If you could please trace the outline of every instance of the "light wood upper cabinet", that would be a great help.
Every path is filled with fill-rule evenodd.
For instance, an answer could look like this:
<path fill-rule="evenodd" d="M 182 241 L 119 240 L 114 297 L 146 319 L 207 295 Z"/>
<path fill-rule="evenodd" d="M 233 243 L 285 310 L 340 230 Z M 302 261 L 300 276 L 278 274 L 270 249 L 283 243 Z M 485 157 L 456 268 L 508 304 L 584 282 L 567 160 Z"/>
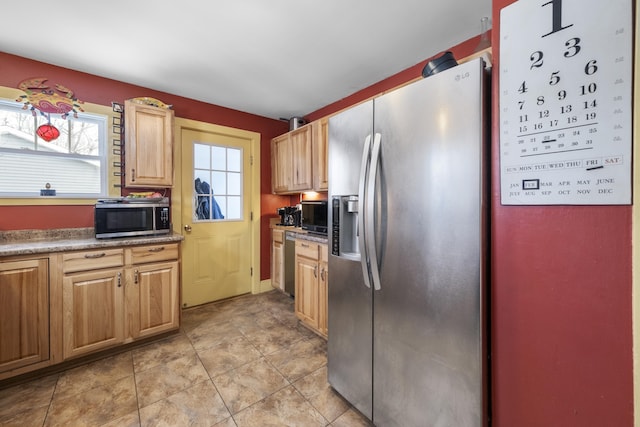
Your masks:
<path fill-rule="evenodd" d="M 276 194 L 286 194 L 313 190 L 318 191 L 328 191 L 328 118 L 324 118 L 272 139 L 271 145 L 272 173 L 272 191 Z"/>
<path fill-rule="evenodd" d="M 4 262 L 0 262 L 0 373 L 41 362 L 49 359 L 50 338 L 49 333 L 49 298 L 48 259 L 34 259 Z"/>
<path fill-rule="evenodd" d="M 323 118 L 312 122 L 313 134 L 313 189 L 316 191 L 328 191 L 328 118 Z"/>
<path fill-rule="evenodd" d="M 297 191 L 302 191 L 311 190 L 313 186 L 313 177 L 312 173 L 313 169 L 312 143 L 313 135 L 311 125 L 306 125 L 291 132 L 290 133 L 292 158 L 291 179 L 290 190 Z"/>
<path fill-rule="evenodd" d="M 173 162 L 172 155 L 174 111 L 170 109 L 138 104 L 126 99 L 125 104 L 125 183 L 126 187 L 171 187 L 173 183 Z"/>
<path fill-rule="evenodd" d="M 285 193 L 289 191 L 289 186 L 292 164 L 289 134 L 285 134 L 272 139 L 271 144 L 272 174 L 272 192 L 276 194 Z"/>
<path fill-rule="evenodd" d="M 311 125 L 306 125 L 293 131 L 272 139 L 271 144 L 272 174 L 272 189 L 275 194 L 285 194 L 311 190 L 313 185 L 312 166 L 312 142 L 313 134 Z"/>

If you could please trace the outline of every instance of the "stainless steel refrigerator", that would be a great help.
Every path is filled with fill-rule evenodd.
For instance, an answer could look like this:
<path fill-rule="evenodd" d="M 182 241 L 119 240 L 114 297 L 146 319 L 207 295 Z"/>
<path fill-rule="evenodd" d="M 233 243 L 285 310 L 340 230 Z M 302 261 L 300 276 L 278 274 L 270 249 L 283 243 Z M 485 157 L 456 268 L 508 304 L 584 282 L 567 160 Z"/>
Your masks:
<path fill-rule="evenodd" d="M 488 424 L 487 361 L 487 303 L 489 199 L 487 75 L 481 58 L 457 66 L 369 101 L 329 118 L 329 221 L 330 225 L 328 376 L 331 386 L 378 426 L 482 426 Z"/>

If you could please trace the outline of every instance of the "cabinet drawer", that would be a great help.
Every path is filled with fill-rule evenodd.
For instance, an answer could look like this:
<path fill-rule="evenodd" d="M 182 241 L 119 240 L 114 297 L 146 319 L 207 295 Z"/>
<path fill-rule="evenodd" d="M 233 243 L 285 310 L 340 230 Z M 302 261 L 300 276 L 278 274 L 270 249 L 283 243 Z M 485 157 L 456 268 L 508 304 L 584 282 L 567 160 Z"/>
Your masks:
<path fill-rule="evenodd" d="M 324 262 L 328 262 L 328 245 L 321 244 L 319 245 L 320 253 L 320 261 Z"/>
<path fill-rule="evenodd" d="M 296 255 L 303 256 L 314 260 L 318 260 L 319 258 L 318 244 L 312 242 L 300 240 L 296 240 L 295 247 Z"/>
<path fill-rule="evenodd" d="M 63 272 L 68 273 L 114 267 L 119 267 L 124 265 L 124 253 L 123 249 L 105 249 L 103 250 L 88 251 L 65 253 L 63 256 Z"/>
<path fill-rule="evenodd" d="M 154 245 L 135 247 L 131 248 L 132 264 L 136 264 L 153 262 L 178 259 L 178 244 L 157 244 L 159 245 Z"/>
<path fill-rule="evenodd" d="M 272 232 L 272 236 L 273 242 L 283 243 L 284 241 L 284 231 L 282 230 L 273 229 Z"/>

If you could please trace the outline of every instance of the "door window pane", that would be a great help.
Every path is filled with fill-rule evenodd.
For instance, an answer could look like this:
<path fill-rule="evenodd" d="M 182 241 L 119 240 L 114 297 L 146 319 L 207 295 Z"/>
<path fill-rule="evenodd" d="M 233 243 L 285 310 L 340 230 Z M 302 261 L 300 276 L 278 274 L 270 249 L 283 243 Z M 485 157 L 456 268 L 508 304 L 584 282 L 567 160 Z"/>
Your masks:
<path fill-rule="evenodd" d="M 212 169 L 219 170 L 226 170 L 226 148 L 223 147 L 211 146 L 212 162 Z"/>
<path fill-rule="evenodd" d="M 225 220 L 242 220 L 243 210 L 242 177 L 242 160 L 243 156 L 242 149 L 213 144 L 194 142 L 194 222 Z"/>
<path fill-rule="evenodd" d="M 241 216 L 241 198 L 239 197 L 234 196 L 231 196 L 227 197 L 227 207 L 230 218 L 235 216 L 236 218 Z"/>
<path fill-rule="evenodd" d="M 226 194 L 226 179 L 227 175 L 225 172 L 214 171 L 212 174 L 212 190 L 214 195 L 222 195 Z"/>
<path fill-rule="evenodd" d="M 242 159 L 242 155 L 241 150 L 237 149 L 231 149 L 227 151 L 228 157 L 228 165 L 227 169 L 230 171 L 239 172 L 241 171 Z"/>
<path fill-rule="evenodd" d="M 194 168 L 199 169 L 204 169 L 208 170 L 211 168 L 210 157 L 210 153 L 209 146 L 202 144 L 194 144 Z"/>
<path fill-rule="evenodd" d="M 227 177 L 228 181 L 228 194 L 231 195 L 240 195 L 241 193 L 241 175 L 238 173 L 228 173 Z"/>

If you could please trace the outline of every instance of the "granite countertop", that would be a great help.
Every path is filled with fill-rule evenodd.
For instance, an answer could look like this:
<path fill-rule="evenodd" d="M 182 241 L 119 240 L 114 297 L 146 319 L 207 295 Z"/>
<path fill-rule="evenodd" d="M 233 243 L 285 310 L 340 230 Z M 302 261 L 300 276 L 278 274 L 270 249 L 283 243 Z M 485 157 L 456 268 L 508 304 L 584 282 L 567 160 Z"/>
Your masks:
<path fill-rule="evenodd" d="M 307 231 L 300 228 L 296 228 L 288 227 L 289 229 L 285 230 L 285 233 L 293 235 L 297 239 L 311 241 L 318 243 L 324 244 L 328 244 L 328 239 L 327 235 L 315 234 Z"/>
<path fill-rule="evenodd" d="M 153 236 L 131 237 L 107 239 L 95 239 L 93 228 L 73 228 L 69 229 L 43 230 L 21 230 L 0 232 L 0 257 L 7 256 L 37 254 L 68 251 L 129 246 L 148 244 L 157 244 L 179 242 L 185 238 L 179 234 L 172 234 Z"/>
<path fill-rule="evenodd" d="M 277 218 L 271 219 L 270 227 L 274 229 L 281 230 L 293 235 L 296 239 L 312 241 L 317 243 L 326 244 L 328 243 L 328 236 L 326 235 L 311 233 L 305 230 L 300 227 L 286 226 L 281 225 L 277 223 Z"/>

